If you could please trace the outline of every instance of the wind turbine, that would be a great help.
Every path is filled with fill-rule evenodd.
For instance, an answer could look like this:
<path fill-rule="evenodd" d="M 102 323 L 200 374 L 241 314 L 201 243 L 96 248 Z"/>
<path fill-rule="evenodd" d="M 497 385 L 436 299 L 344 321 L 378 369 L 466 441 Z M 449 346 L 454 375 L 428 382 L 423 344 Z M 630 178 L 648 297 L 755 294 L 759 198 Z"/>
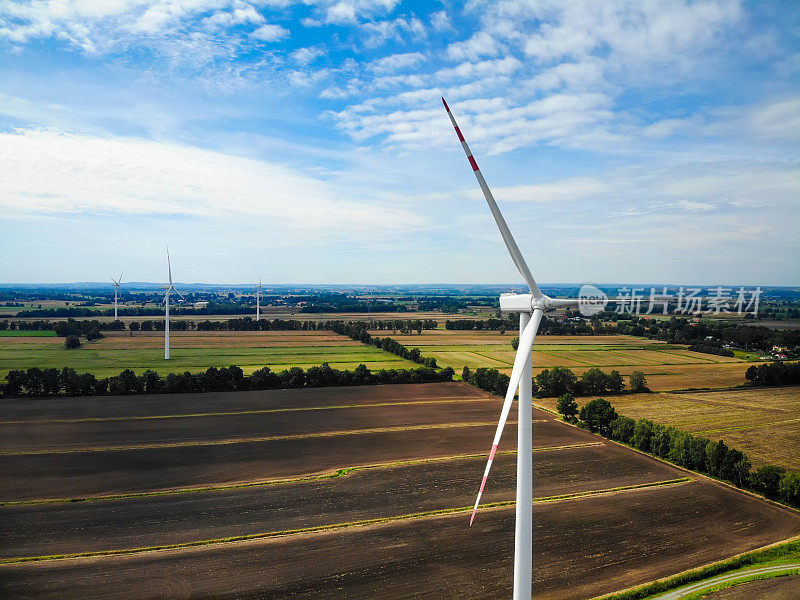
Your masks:
<path fill-rule="evenodd" d="M 114 284 L 114 321 L 118 321 L 118 290 L 121 284 L 121 280 L 123 273 L 121 273 L 118 280 L 111 279 Z"/>
<path fill-rule="evenodd" d="M 515 312 L 520 314 L 520 337 L 508 388 L 495 435 L 470 521 L 472 525 L 517 389 L 519 388 L 516 510 L 513 599 L 518 600 L 530 600 L 532 583 L 533 450 L 532 443 L 532 347 L 544 313 L 548 309 L 577 306 L 584 303 L 593 303 L 585 299 L 553 299 L 543 294 L 534 279 L 454 118 L 444 98 L 443 104 L 487 202 L 514 263 L 529 287 L 530 294 L 501 294 L 500 307 L 503 312 Z"/>
<path fill-rule="evenodd" d="M 262 285 L 261 276 L 258 284 L 256 287 L 256 298 L 257 302 L 256 311 L 256 321 L 260 321 L 260 300 Z"/>
<path fill-rule="evenodd" d="M 175 291 L 182 299 L 186 300 L 179 291 L 174 288 L 172 279 L 170 257 L 168 247 L 167 248 L 168 269 L 169 279 L 169 283 L 166 285 L 162 285 L 161 288 L 166 290 L 165 295 L 165 345 L 164 356 L 165 360 L 170 360 L 170 341 L 169 318 L 169 300 L 170 292 Z"/>

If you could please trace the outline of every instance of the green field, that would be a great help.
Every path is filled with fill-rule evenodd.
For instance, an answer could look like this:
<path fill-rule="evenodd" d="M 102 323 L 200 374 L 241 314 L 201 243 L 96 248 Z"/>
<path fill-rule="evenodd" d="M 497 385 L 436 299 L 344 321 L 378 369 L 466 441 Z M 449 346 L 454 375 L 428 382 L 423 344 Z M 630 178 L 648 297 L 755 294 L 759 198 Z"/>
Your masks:
<path fill-rule="evenodd" d="M 4 340 L 0 345 L 0 379 L 12 369 L 71 367 L 80 372 L 90 372 L 100 377 L 115 375 L 127 368 L 140 372 L 146 369 L 151 369 L 163 375 L 173 372 L 200 371 L 211 367 L 240 366 L 247 375 L 264 366 L 280 371 L 295 366 L 306 368 L 327 362 L 334 368 L 351 370 L 363 363 L 372 370 L 395 368 L 414 368 L 418 365 L 372 346 L 367 346 L 333 334 L 298 336 L 291 332 L 282 332 L 285 336 L 277 335 L 273 332 L 263 332 L 268 335 L 226 336 L 211 335 L 173 336 L 171 343 L 171 360 L 165 361 L 163 355 L 163 337 L 109 337 L 90 343 L 84 343 L 80 349 L 66 350 L 62 338 L 20 337 Z"/>
<path fill-rule="evenodd" d="M 41 331 L 37 330 L 0 330 L 0 337 L 55 337 L 55 332 L 51 330 L 45 330 Z"/>

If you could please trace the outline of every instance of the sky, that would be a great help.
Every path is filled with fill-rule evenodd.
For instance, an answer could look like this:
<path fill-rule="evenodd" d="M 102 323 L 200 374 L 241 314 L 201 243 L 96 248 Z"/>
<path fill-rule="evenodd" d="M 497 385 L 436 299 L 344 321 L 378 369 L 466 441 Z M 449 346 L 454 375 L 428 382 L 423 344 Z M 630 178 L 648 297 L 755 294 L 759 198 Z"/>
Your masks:
<path fill-rule="evenodd" d="M 689 285 L 800 285 L 800 4 L 794 1 L 444 0 L 0 0 L 0 282 L 102 281 L 123 271 L 128 281 L 163 281 L 166 277 L 165 245 L 169 245 L 177 281 L 220 283 L 264 282 L 278 284 L 521 283 L 441 104 L 445 96 L 537 280 L 546 283 L 614 282 Z"/>

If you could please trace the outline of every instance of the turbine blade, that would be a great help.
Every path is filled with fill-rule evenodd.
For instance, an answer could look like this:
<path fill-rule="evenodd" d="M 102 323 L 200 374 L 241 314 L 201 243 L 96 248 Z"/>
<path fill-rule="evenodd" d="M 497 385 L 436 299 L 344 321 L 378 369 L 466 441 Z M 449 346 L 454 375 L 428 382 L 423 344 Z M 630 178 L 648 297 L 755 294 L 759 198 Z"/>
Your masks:
<path fill-rule="evenodd" d="M 168 266 L 169 280 L 169 284 L 172 285 L 171 265 L 169 251 L 167 245 L 166 252 L 167 250 Z"/>
<path fill-rule="evenodd" d="M 172 290 L 177 294 L 185 301 L 186 301 L 186 299 L 178 290 L 173 287 Z"/>
<path fill-rule="evenodd" d="M 497 429 L 477 497 L 470 520 L 470 527 L 474 520 L 488 477 L 502 434 L 509 413 L 521 379 L 528 352 L 531 351 L 543 314 L 542 309 L 535 309 L 532 318 L 521 334 L 509 384 Z M 529 372 L 526 376 L 532 376 Z"/>
<path fill-rule="evenodd" d="M 444 106 L 468 159 L 495 220 L 512 259 L 518 270 L 529 286 L 531 293 L 536 299 L 543 296 L 530 271 L 490 190 L 480 170 L 459 127 L 444 98 L 442 98 Z"/>
<path fill-rule="evenodd" d="M 122 272 L 121 273 L 119 277 L 118 284 L 121 284 L 122 276 L 123 278 L 124 271 Z"/>

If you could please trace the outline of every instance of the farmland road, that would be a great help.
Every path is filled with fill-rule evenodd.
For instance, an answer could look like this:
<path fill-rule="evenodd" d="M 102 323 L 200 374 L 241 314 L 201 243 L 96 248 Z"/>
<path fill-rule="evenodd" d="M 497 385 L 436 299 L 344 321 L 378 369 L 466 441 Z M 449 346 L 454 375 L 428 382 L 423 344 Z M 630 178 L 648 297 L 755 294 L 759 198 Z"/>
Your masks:
<path fill-rule="evenodd" d="M 700 591 L 722 583 L 731 582 L 747 577 L 755 575 L 768 574 L 779 574 L 791 572 L 800 568 L 800 562 L 799 562 L 755 568 L 717 576 L 703 581 L 682 587 L 676 590 L 652 597 L 652 600 L 678 600 L 687 596 L 692 593 Z"/>

